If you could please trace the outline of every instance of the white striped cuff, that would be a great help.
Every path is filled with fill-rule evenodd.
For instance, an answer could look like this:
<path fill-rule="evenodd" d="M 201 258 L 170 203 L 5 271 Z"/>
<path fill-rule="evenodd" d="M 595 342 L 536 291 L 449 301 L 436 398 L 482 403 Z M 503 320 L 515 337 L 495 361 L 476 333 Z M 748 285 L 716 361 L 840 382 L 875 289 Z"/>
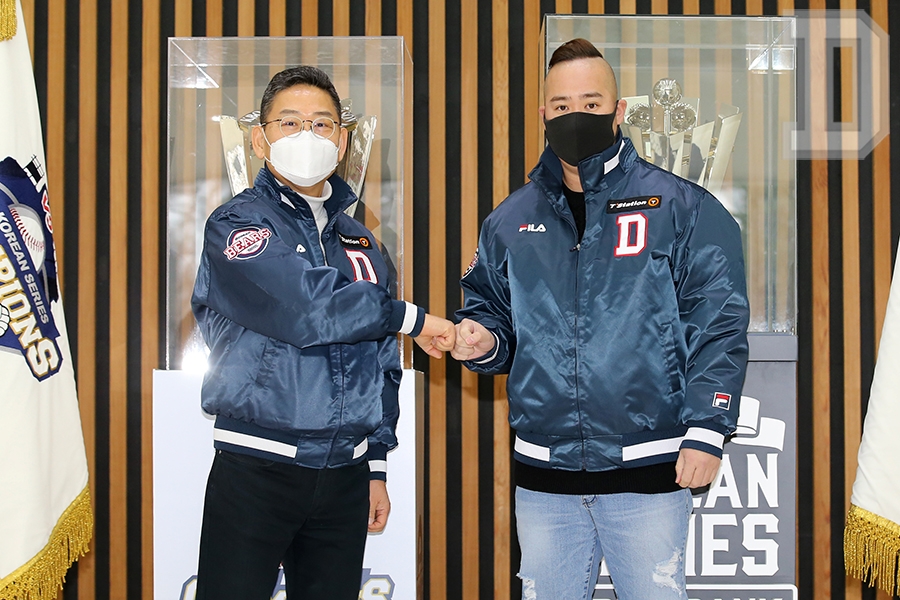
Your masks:
<path fill-rule="evenodd" d="M 407 336 L 414 329 L 418 316 L 418 308 L 416 305 L 409 302 L 405 302 L 406 306 L 403 321 L 399 332 Z"/>
<path fill-rule="evenodd" d="M 721 450 L 723 448 L 725 436 L 722 434 L 713 430 L 699 427 L 690 427 L 684 437 L 684 440 L 692 440 L 701 442 L 717 448 Z"/>
<path fill-rule="evenodd" d="M 479 365 L 486 364 L 492 361 L 496 358 L 499 351 L 499 338 L 494 332 L 490 332 L 493 336 L 495 340 L 494 349 L 489 357 L 478 360 L 472 362 Z"/>
<path fill-rule="evenodd" d="M 387 473 L 387 460 L 369 460 L 368 463 L 370 472 L 380 472 Z"/>

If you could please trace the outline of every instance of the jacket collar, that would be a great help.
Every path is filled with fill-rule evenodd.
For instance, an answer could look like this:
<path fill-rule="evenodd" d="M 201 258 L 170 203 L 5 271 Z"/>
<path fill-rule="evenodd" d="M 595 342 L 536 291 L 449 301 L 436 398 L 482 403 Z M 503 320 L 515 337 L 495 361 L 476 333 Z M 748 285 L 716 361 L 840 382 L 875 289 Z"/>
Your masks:
<path fill-rule="evenodd" d="M 578 165 L 579 176 L 587 199 L 594 193 L 600 192 L 618 183 L 630 169 L 637 157 L 637 154 L 630 139 L 623 136 L 620 129 L 615 143 L 604 151 L 583 160 Z M 562 167 L 560 160 L 548 145 L 545 149 L 537 165 L 529 175 L 529 179 L 539 187 L 551 201 L 562 201 L 563 194 Z"/>
<path fill-rule="evenodd" d="M 259 172 L 255 180 L 254 187 L 265 192 L 265 196 L 276 203 L 282 205 L 286 204 L 280 200 L 285 197 L 295 211 L 308 218 L 313 219 L 313 214 L 307 202 L 298 194 L 290 188 L 281 184 L 265 165 Z M 332 195 L 324 204 L 329 219 L 329 223 L 333 221 L 336 214 L 346 209 L 359 199 L 348 186 L 337 174 L 333 174 L 327 179 L 332 188 Z"/>

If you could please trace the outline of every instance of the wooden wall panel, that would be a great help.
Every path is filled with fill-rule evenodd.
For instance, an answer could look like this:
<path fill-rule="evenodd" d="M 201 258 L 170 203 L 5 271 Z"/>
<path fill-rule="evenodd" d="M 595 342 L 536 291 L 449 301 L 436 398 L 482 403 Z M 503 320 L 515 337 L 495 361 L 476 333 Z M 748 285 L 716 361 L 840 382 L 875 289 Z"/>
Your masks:
<path fill-rule="evenodd" d="M 479 145 L 487 136 L 478 136 L 484 116 L 490 117 L 489 107 L 479 106 L 479 71 L 487 66 L 478 60 L 480 49 L 479 41 L 484 26 L 490 23 L 491 3 L 474 0 L 460 0 L 458 8 L 460 14 L 458 35 L 460 50 L 460 100 L 458 113 L 453 118 L 461 125 L 455 130 L 460 137 L 460 194 L 458 200 L 460 224 L 457 265 L 467 265 L 477 247 L 479 186 Z M 461 477 L 456 487 L 464 491 L 461 498 L 462 530 L 462 556 L 477 556 L 476 560 L 463 560 L 462 565 L 462 598 L 479 597 L 480 550 L 479 541 L 479 462 L 479 413 L 478 376 L 455 365 L 459 371 L 461 392 L 460 447 Z M 453 289 L 448 280 L 448 289 Z M 486 114 L 480 111 L 486 107 Z"/>
<path fill-rule="evenodd" d="M 83 600 L 152 597 L 151 370 L 163 366 L 166 145 L 166 40 L 167 36 L 405 35 L 414 63 L 414 149 L 406 165 L 411 171 L 415 299 L 439 314 L 452 313 L 461 303 L 457 280 L 474 253 L 479 225 L 490 209 L 525 181 L 540 152 L 540 27 L 546 13 L 777 15 L 813 8 L 865 9 L 885 31 L 900 30 L 900 12 L 885 0 L 490 0 L 191 0 L 23 0 L 44 124 L 51 200 L 60 250 L 61 277 L 73 350 L 97 524 L 91 552 L 70 571 L 63 597 Z M 839 539 L 856 465 L 855 461 L 900 230 L 900 196 L 891 185 L 891 172 L 900 172 L 900 159 L 886 138 L 866 160 L 801 161 L 798 171 L 798 329 L 800 344 L 798 416 L 798 574 L 801 599 L 888 598 L 844 577 Z M 426 372 L 424 527 L 424 596 L 431 599 L 518 598 L 519 592 L 511 483 L 510 434 L 506 421 L 505 379 L 475 377 L 449 359 L 429 360 L 416 349 L 416 366 Z M 848 62 L 840 65 L 842 115 L 848 119 L 859 106 Z M 197 169 L 222 169 L 217 154 L 197 149 Z M 893 127 L 900 127 L 900 107 L 893 103 Z"/>
<path fill-rule="evenodd" d="M 511 552 L 512 538 L 511 534 L 512 518 L 510 434 L 505 403 L 505 377 L 496 377 L 491 401 L 493 410 L 492 429 L 492 450 L 494 455 L 491 472 L 493 512 L 493 526 L 491 531 L 482 531 L 480 535 L 491 535 L 493 539 L 493 557 L 482 557 L 483 564 L 490 560 L 493 573 L 492 598 L 511 598 L 511 592 Z M 493 0 L 492 5 L 492 118 L 493 146 L 491 166 L 492 172 L 491 208 L 495 206 L 510 193 L 510 160 L 509 153 L 510 113 L 509 109 L 510 93 L 510 63 L 508 30 L 509 20 L 507 3 L 503 0 Z"/>
<path fill-rule="evenodd" d="M 446 314 L 446 297 L 447 277 L 444 256 L 447 247 L 446 237 L 445 139 L 448 133 L 446 114 L 446 65 L 445 0 L 429 0 L 427 5 L 428 83 L 428 162 L 427 166 L 428 198 L 427 212 L 428 216 L 428 309 L 437 314 Z M 447 560 L 447 515 L 448 509 L 447 496 L 447 406 L 445 361 L 428 365 L 428 437 L 426 444 L 428 459 L 426 467 L 427 479 L 426 510 L 429 520 L 426 536 L 428 566 L 425 585 L 426 594 L 434 600 L 446 600 L 448 583 Z M 420 245 L 416 240 L 416 254 L 419 254 Z M 415 164 L 415 168 L 418 172 L 421 165 Z"/>

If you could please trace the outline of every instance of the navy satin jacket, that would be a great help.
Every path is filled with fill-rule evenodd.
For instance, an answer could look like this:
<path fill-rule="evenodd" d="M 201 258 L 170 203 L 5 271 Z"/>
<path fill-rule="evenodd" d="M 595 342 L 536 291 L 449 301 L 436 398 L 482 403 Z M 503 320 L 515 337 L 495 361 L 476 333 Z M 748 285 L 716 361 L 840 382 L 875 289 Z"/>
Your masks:
<path fill-rule="evenodd" d="M 484 221 L 475 258 L 461 281 L 465 299 L 457 317 L 478 320 L 498 338 L 493 353 L 465 365 L 479 373 L 508 373 L 509 421 L 516 432 L 515 459 L 535 466 L 571 470 L 600 471 L 674 461 L 683 446 L 721 456 L 724 438 L 735 430 L 748 353 L 747 330 L 749 318 L 740 229 L 728 211 L 706 190 L 641 160 L 628 139 L 621 137 L 611 148 L 578 164 L 586 202 L 586 229 L 579 245 L 575 223 L 564 195 L 560 161 L 548 146 L 530 177 L 531 181 L 502 202 Z"/>
<path fill-rule="evenodd" d="M 374 478 L 383 478 L 385 453 L 397 444 L 395 436 L 401 368 L 396 335 L 411 310 L 422 310 L 391 298 L 391 276 L 375 237 L 363 225 L 342 211 L 357 199 L 340 177 L 331 176 L 332 196 L 325 204 L 329 219 L 320 239 L 311 209 L 303 199 L 277 181 L 267 169 L 261 170 L 253 186 L 214 211 L 207 221 L 203 248 L 191 307 L 210 352 L 202 390 L 202 409 L 216 416 L 215 447 L 314 468 L 340 467 L 369 459 Z"/>

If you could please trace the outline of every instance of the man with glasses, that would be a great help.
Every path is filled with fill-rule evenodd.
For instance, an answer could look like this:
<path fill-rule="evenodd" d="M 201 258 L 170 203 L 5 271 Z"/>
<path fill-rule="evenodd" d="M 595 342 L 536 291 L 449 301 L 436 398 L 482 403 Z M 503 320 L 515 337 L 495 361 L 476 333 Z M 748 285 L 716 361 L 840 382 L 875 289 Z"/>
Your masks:
<path fill-rule="evenodd" d="M 203 249 L 191 306 L 211 353 L 202 390 L 202 407 L 216 417 L 214 436 L 216 452 L 207 487 L 201 535 L 197 590 L 197 600 L 263 600 L 271 597 L 280 563 L 284 568 L 288 598 L 356 600 L 359 593 L 366 533 L 384 529 L 390 508 L 386 485 L 386 454 L 394 446 L 401 370 L 396 333 L 410 334 L 427 353 L 438 358 L 454 345 L 455 329 L 449 321 L 425 313 L 422 308 L 391 298 L 391 280 L 376 239 L 362 224 L 343 213 L 357 198 L 334 172 L 347 147 L 348 132 L 340 126 L 340 99 L 326 73 L 305 65 L 275 74 L 261 98 L 260 124 L 251 131 L 254 153 L 265 162 L 252 187 L 214 211 L 207 221 Z"/>
<path fill-rule="evenodd" d="M 686 600 L 684 557 L 692 503 L 690 489 L 709 485 L 718 470 L 725 437 L 735 429 L 748 352 L 746 332 L 749 318 L 739 225 L 708 191 L 639 159 L 631 142 L 618 131 L 627 107 L 619 97 L 614 72 L 591 42 L 578 38 L 560 46 L 551 56 L 540 110 L 549 144 L 529 177 L 531 181 L 500 204 L 484 221 L 475 258 L 461 282 L 465 297 L 454 355 L 476 373 L 508 373 L 509 420 L 515 431 L 516 515 L 524 599 L 592 599 L 601 557 L 606 559 L 618 600 Z"/>

